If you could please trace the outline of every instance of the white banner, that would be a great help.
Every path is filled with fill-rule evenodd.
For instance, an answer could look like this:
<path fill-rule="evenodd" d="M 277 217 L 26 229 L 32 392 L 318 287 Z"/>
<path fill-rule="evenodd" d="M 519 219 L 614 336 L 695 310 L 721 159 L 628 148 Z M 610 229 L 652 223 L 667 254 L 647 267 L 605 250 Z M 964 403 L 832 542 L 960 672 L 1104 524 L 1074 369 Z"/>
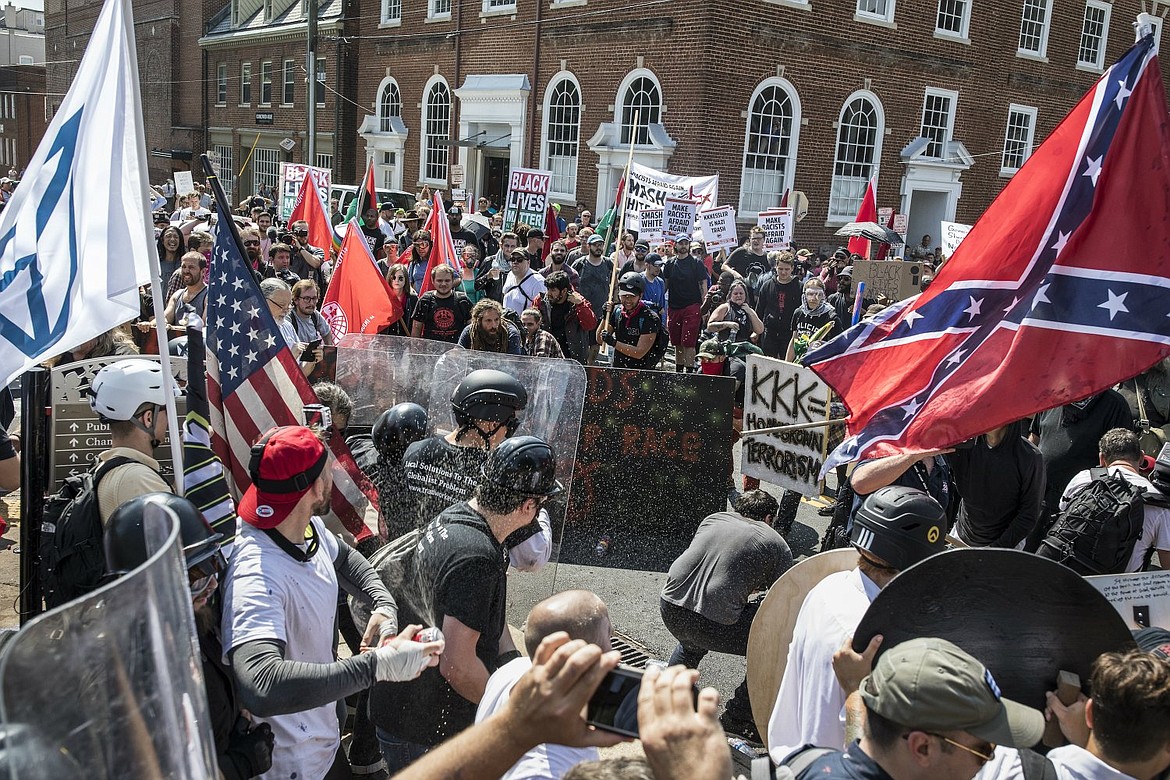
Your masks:
<path fill-rule="evenodd" d="M 640 229 L 638 233 L 639 240 L 643 240 L 649 243 L 654 243 L 663 241 L 663 230 L 664 208 L 657 208 L 655 209 L 646 209 L 640 212 Z"/>
<path fill-rule="evenodd" d="M 767 210 L 759 213 L 757 223 L 765 232 L 765 248 L 769 250 L 784 250 L 789 249 L 793 234 L 793 209 L 788 207 Z"/>
<path fill-rule="evenodd" d="M 962 241 L 971 229 L 972 226 L 951 222 L 941 221 L 941 237 L 940 244 L 944 255 L 948 257 L 952 255 Z"/>
<path fill-rule="evenodd" d="M 179 197 L 195 192 L 192 172 L 188 171 L 178 171 L 174 173 L 174 181 L 176 193 Z"/>
<path fill-rule="evenodd" d="M 1170 571 L 1151 571 L 1114 575 L 1089 576 L 1084 579 L 1098 590 L 1112 603 L 1128 626 L 1132 629 L 1154 626 L 1170 626 Z"/>
<path fill-rule="evenodd" d="M 743 424 L 744 430 L 749 430 L 828 419 L 830 390 L 809 368 L 758 355 L 750 355 L 747 361 Z M 744 438 L 741 454 L 741 469 L 743 474 L 810 496 L 819 493 L 818 475 L 825 453 L 828 428 L 812 428 L 785 433 Z"/>
<path fill-rule="evenodd" d="M 697 207 L 694 201 L 671 197 L 667 197 L 664 201 L 663 208 L 664 214 L 662 227 L 664 236 L 667 240 L 673 240 L 678 233 L 693 233 L 694 231 Z"/>
<path fill-rule="evenodd" d="M 287 220 L 293 211 L 306 173 L 311 172 L 319 195 L 322 200 L 322 207 L 326 214 L 330 214 L 328 200 L 331 184 L 331 171 L 328 169 L 294 163 L 281 163 L 281 182 L 279 203 L 281 220 Z"/>
<path fill-rule="evenodd" d="M 694 201 L 699 210 L 714 208 L 718 201 L 718 174 L 701 177 L 692 177 L 672 175 L 634 162 L 631 166 L 626 188 L 624 205 L 628 229 L 641 233 L 640 214 L 642 210 L 663 207 L 667 197 L 675 197 Z"/>
<path fill-rule="evenodd" d="M 509 173 L 509 183 L 504 210 L 503 224 L 506 231 L 513 231 L 517 224 L 524 223 L 530 227 L 544 230 L 546 222 L 546 213 L 549 203 L 548 195 L 551 188 L 552 172 L 532 169 L 514 168 Z"/>
<path fill-rule="evenodd" d="M 699 221 L 708 251 L 723 249 L 734 249 L 739 245 L 735 222 L 735 212 L 733 206 L 726 206 L 699 212 Z"/>

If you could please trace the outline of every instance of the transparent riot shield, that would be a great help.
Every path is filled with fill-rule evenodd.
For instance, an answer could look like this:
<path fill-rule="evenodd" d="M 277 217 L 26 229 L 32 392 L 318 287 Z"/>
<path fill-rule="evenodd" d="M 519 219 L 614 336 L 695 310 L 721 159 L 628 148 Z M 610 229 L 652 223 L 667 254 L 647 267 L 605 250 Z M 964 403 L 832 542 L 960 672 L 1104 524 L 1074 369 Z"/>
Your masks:
<path fill-rule="evenodd" d="M 355 408 L 350 419 L 350 427 L 370 427 L 383 411 L 398 403 L 411 402 L 427 407 L 430 396 L 430 383 L 434 367 L 444 353 L 462 349 L 452 344 L 426 339 L 379 335 L 348 334 L 338 343 L 335 381 L 352 399 Z"/>
<path fill-rule="evenodd" d="M 201 779 L 218 777 L 191 604 L 176 517 L 165 507 L 148 507 L 144 521 L 150 558 L 141 567 L 86 596 L 39 616 L 14 635 L 0 653 L 0 724 L 4 741 L 0 752 L 0 777 L 22 780 L 70 777 L 94 779 L 154 778 Z"/>

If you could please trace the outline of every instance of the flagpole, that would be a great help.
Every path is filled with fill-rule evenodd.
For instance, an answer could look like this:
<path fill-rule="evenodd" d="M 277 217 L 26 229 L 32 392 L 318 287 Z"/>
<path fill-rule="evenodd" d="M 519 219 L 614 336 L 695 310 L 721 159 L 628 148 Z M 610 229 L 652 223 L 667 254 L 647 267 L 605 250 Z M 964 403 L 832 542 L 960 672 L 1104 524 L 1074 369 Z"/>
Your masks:
<path fill-rule="evenodd" d="M 778 434 L 793 431 L 815 428 L 826 427 L 843 424 L 847 422 L 847 418 L 836 418 L 774 427 L 746 430 L 740 433 L 740 438 L 751 436 Z"/>
<path fill-rule="evenodd" d="M 628 181 L 640 118 L 640 110 L 635 109 L 634 118 L 627 161 L 619 187 L 619 191 L 623 193 L 623 202 L 625 199 L 624 183 Z M 610 302 L 614 302 L 618 270 L 618 255 L 617 244 L 613 253 L 610 286 L 607 297 Z M 626 210 L 624 202 L 618 205 L 621 210 L 619 220 L 618 242 L 620 243 L 625 233 Z M 612 234 L 613 220 L 610 220 L 604 245 L 607 248 Z M 606 332 L 612 331 L 612 325 L 608 316 L 605 317 Z M 608 355 L 609 346 L 602 344 L 602 353 Z"/>
<path fill-rule="evenodd" d="M 158 337 L 159 355 L 163 377 L 163 389 L 168 421 L 167 425 L 175 478 L 174 489 L 176 495 L 183 495 L 182 482 L 182 448 L 174 388 L 175 382 L 170 361 L 165 313 L 166 303 L 164 299 L 160 280 L 161 268 L 153 233 L 153 226 L 149 205 L 144 200 L 140 205 L 143 227 L 146 237 L 147 254 L 150 271 L 150 283 Z M 135 122 L 136 141 L 139 150 L 145 159 L 146 146 L 140 89 L 132 89 L 133 110 L 140 121 Z M 124 25 L 132 41 L 134 36 L 134 25 L 131 4 L 125 1 L 121 7 Z M 147 192 L 151 189 L 145 165 L 139 165 L 140 192 Z M 129 59 L 134 72 L 131 74 L 135 85 L 140 85 L 136 52 L 132 49 Z"/>

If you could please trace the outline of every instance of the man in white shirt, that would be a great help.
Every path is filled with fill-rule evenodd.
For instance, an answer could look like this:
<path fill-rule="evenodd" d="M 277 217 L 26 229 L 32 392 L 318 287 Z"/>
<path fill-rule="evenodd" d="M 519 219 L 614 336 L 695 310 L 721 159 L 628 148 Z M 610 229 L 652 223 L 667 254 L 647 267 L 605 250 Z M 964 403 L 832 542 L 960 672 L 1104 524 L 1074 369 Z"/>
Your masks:
<path fill-rule="evenodd" d="M 850 540 L 859 553 L 858 568 L 826 577 L 807 594 L 794 627 L 785 672 L 768 725 L 767 746 L 774 761 L 779 762 L 805 743 L 840 751 L 845 745 L 844 696 L 832 668 L 833 654 L 851 637 L 870 603 L 898 572 L 944 549 L 947 519 L 942 506 L 925 492 L 902 486 L 888 486 L 871 493 L 857 510 Z"/>
<path fill-rule="evenodd" d="M 571 639 L 579 639 L 598 646 L 604 653 L 610 650 L 611 627 L 607 605 L 590 591 L 574 590 L 559 593 L 537 604 L 528 614 L 525 631 L 525 646 L 528 655 L 511 661 L 498 669 L 489 677 L 483 697 L 479 703 L 475 720 L 479 723 L 503 709 L 516 682 L 532 667 L 531 658 L 545 637 L 559 631 L 567 632 Z M 541 744 L 529 751 L 503 776 L 501 780 L 558 780 L 573 766 L 583 761 L 598 760 L 597 748 L 575 748 L 552 744 Z"/>
<path fill-rule="evenodd" d="M 531 270 L 529 253 L 518 249 L 509 256 L 510 271 L 503 284 L 503 306 L 512 310 L 518 314 L 531 307 L 539 294 L 545 293 L 547 289 L 543 277 L 538 273 Z"/>

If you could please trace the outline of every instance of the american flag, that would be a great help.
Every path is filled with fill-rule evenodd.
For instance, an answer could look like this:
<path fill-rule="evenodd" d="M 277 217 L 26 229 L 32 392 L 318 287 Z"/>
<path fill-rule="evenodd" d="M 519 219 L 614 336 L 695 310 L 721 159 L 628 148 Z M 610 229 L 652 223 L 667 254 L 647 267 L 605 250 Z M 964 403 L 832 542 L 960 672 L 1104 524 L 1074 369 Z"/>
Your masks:
<path fill-rule="evenodd" d="M 823 472 L 854 459 L 943 448 L 1034 413 L 1087 397 L 1148 368 L 1170 352 L 1170 120 L 1152 36 L 1147 34 L 1107 71 L 1018 172 L 975 225 L 926 292 L 888 308 L 872 323 L 861 323 L 803 359 L 841 395 L 850 411 L 849 435 L 824 464 Z"/>
<path fill-rule="evenodd" d="M 248 466 L 251 445 L 273 426 L 300 425 L 303 405 L 318 402 L 268 308 L 237 243 L 229 215 L 223 213 L 223 198 L 217 198 L 218 226 L 211 262 L 208 304 L 207 367 L 213 446 L 227 468 L 238 494 L 250 485 Z M 356 485 L 367 482 L 357 468 L 344 443 L 331 441 L 329 447 L 333 454 L 333 510 L 349 532 L 360 542 L 373 535 L 361 520 L 368 500 L 376 501 L 371 487 L 367 493 Z"/>

